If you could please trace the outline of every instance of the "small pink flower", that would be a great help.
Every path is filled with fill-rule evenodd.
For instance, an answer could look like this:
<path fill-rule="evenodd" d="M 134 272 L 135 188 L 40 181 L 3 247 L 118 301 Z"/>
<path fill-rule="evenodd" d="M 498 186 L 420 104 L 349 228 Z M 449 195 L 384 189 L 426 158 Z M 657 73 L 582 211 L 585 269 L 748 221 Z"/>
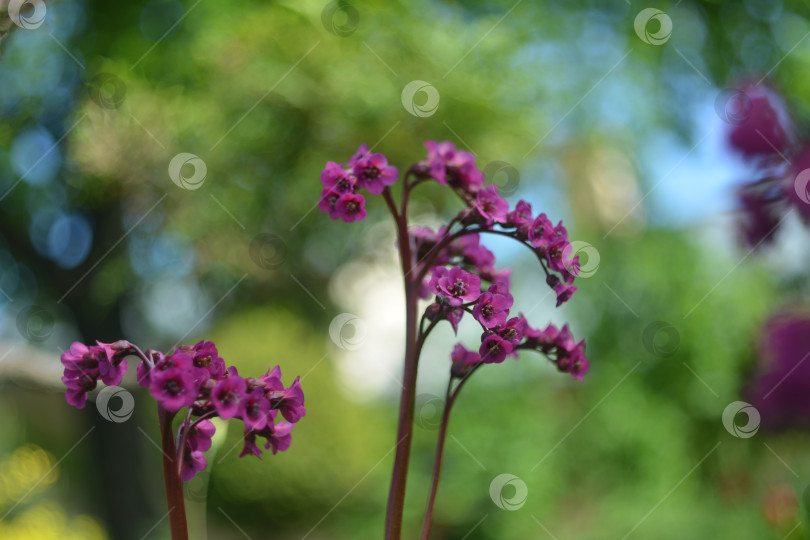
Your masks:
<path fill-rule="evenodd" d="M 513 346 L 517 346 L 523 339 L 526 326 L 526 322 L 524 317 L 521 314 L 520 316 L 511 318 L 501 327 L 498 330 L 499 335 L 504 339 L 510 342 Z"/>
<path fill-rule="evenodd" d="M 489 328 L 502 325 L 505 321 L 512 303 L 506 296 L 489 292 L 485 292 L 479 299 L 473 309 L 473 315 L 484 327 Z"/>
<path fill-rule="evenodd" d="M 494 332 L 486 332 L 483 336 L 482 343 L 479 349 L 479 353 L 483 362 L 488 363 L 502 363 L 508 354 L 512 352 L 513 348 L 512 344 Z"/>
<path fill-rule="evenodd" d="M 350 222 L 363 220 L 366 216 L 365 203 L 365 199 L 362 195 L 349 193 L 344 193 L 335 202 L 334 207 L 336 215 L 345 222 Z"/>
<path fill-rule="evenodd" d="M 451 375 L 455 377 L 462 377 L 468 370 L 470 368 L 480 363 L 481 359 L 480 355 L 474 351 L 470 351 L 461 344 L 460 343 L 455 345 L 451 355 L 452 366 L 451 367 Z"/>
<path fill-rule="evenodd" d="M 524 240 L 528 239 L 529 230 L 534 220 L 532 216 L 532 209 L 531 204 L 521 199 L 516 205 L 514 210 L 507 215 L 507 221 L 505 225 L 516 228 L 516 233 L 518 238 Z"/>
<path fill-rule="evenodd" d="M 475 156 L 467 152 L 458 150 L 453 143 L 445 142 L 426 141 L 425 146 L 428 151 L 426 161 L 419 164 L 422 169 L 429 171 L 428 175 L 432 177 L 442 184 L 447 184 L 473 194 L 478 191 L 484 180 L 484 174 L 475 167 Z"/>
<path fill-rule="evenodd" d="M 544 254 L 547 249 L 556 238 L 556 233 L 553 225 L 545 213 L 541 213 L 533 222 L 530 226 L 528 232 L 528 239 L 531 244 Z"/>
<path fill-rule="evenodd" d="M 150 394 L 168 411 L 174 412 L 193 403 L 196 397 L 199 384 L 195 384 L 194 378 L 189 370 L 178 367 L 171 367 L 164 370 L 156 369 L 151 372 Z"/>
<path fill-rule="evenodd" d="M 497 194 L 497 186 L 491 185 L 477 192 L 475 207 L 481 216 L 486 220 L 487 224 L 499 223 L 503 223 L 507 222 L 508 202 Z"/>
<path fill-rule="evenodd" d="M 203 451 L 194 451 L 187 445 L 185 449 L 183 459 L 181 471 L 181 480 L 184 482 L 190 481 L 200 471 L 204 470 L 207 466 L 207 462 L 203 455 Z"/>
<path fill-rule="evenodd" d="M 211 396 L 211 400 L 221 418 L 228 419 L 241 415 L 242 403 L 245 398 L 246 388 L 246 381 L 241 376 L 229 373 L 228 377 L 218 382 L 212 391 Z"/>
<path fill-rule="evenodd" d="M 270 402 L 266 399 L 263 388 L 256 387 L 244 399 L 242 414 L 242 419 L 245 425 L 246 429 L 257 430 L 263 429 L 268 423 L 272 423 L 275 417 L 276 411 L 272 411 L 270 407 Z"/>
<path fill-rule="evenodd" d="M 398 177 L 398 172 L 396 168 L 389 165 L 385 156 L 379 153 L 373 154 L 365 154 L 355 161 L 352 167 L 352 171 L 357 180 L 357 186 L 366 189 L 373 194 L 381 194 L 386 186 L 394 184 Z"/>
<path fill-rule="evenodd" d="M 438 296 L 445 298 L 450 306 L 456 307 L 466 302 L 472 302 L 478 299 L 480 295 L 480 278 L 476 275 L 465 271 L 459 267 L 454 267 L 448 270 L 446 267 L 435 267 L 429 285 L 432 292 Z"/>
<path fill-rule="evenodd" d="M 566 252 L 570 254 L 571 250 L 569 242 L 564 238 L 559 238 L 549 245 L 546 251 L 546 259 L 551 270 L 559 272 L 566 269 L 566 265 L 570 265 L 569 261 L 566 256 Z"/>
<path fill-rule="evenodd" d="M 354 192 L 356 181 L 355 177 L 341 165 L 330 160 L 321 174 L 321 181 L 324 188 L 332 190 L 338 193 Z"/>
<path fill-rule="evenodd" d="M 323 212 L 328 214 L 334 220 L 340 219 L 341 215 L 340 211 L 336 208 L 336 204 L 341 195 L 341 193 L 330 188 L 324 188 L 318 202 L 318 208 Z"/>

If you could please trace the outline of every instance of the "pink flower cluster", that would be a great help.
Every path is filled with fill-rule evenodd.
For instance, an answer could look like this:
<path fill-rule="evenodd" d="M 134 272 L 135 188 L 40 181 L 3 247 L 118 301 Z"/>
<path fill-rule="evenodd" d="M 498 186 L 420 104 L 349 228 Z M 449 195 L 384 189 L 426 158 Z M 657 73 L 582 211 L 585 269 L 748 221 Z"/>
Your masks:
<path fill-rule="evenodd" d="M 318 205 L 320 210 L 329 214 L 332 219 L 341 219 L 346 222 L 361 220 L 366 218 L 365 198 L 357 192 L 358 188 L 364 188 L 373 194 L 381 194 L 385 187 L 391 185 L 397 180 L 398 172 L 396 168 L 389 165 L 384 155 L 377 153 L 372 154 L 367 150 L 367 146 L 363 144 L 345 166 L 331 161 L 327 163 L 326 167 L 321 174 L 323 189 Z"/>
<path fill-rule="evenodd" d="M 96 388 L 99 379 L 108 386 L 118 385 L 126 372 L 128 365 L 122 360 L 131 353 L 127 342 L 119 342 L 108 344 L 97 342 L 97 346 L 87 346 L 78 342 L 74 342 L 69 349 L 60 356 L 64 368 L 62 382 L 67 386 L 66 399 L 71 406 L 81 409 L 85 406 L 88 392 Z"/>
<path fill-rule="evenodd" d="M 530 202 L 520 200 L 511 211 L 508 202 L 499 195 L 495 185 L 484 186 L 484 174 L 477 168 L 473 154 L 459 150 L 450 142 L 426 141 L 427 156 L 408 170 L 406 176 L 414 179 L 404 189 L 409 190 L 421 182 L 432 180 L 451 188 L 466 205 L 446 226 L 435 231 L 424 227 L 411 227 L 408 232 L 416 275 L 423 276 L 419 296 L 426 299 L 435 294 L 436 301 L 427 308 L 425 316 L 429 321 L 448 320 L 456 331 L 465 313 L 470 313 L 483 329 L 481 344 L 477 353 L 458 347 L 453 352 L 453 373 L 459 373 L 471 366 L 481 363 L 501 363 L 508 356 L 516 356 L 518 348 L 534 348 L 551 357 L 559 369 L 581 379 L 589 367 L 584 355 L 584 343 L 571 344 L 567 326 L 554 337 L 560 342 L 553 347 L 535 345 L 534 332 L 522 315 L 509 318 L 514 299 L 509 292 L 510 270 L 495 270 L 495 255 L 480 242 L 481 234 L 495 234 L 510 237 L 522 243 L 534 252 L 546 276 L 545 282 L 555 293 L 558 306 L 570 299 L 576 290 L 573 283 L 580 270 L 579 257 L 571 255 L 573 250 L 562 222 L 554 224 L 545 213 L 534 214 Z M 381 154 L 368 155 L 364 144 L 345 168 L 333 162 L 328 162 L 321 176 L 324 187 L 319 206 L 334 219 L 352 220 L 365 218 L 364 198 L 356 209 L 348 211 L 345 204 L 354 200 L 356 187 L 365 187 L 372 193 L 379 193 L 396 181 L 396 171 Z M 360 181 L 361 172 L 375 182 Z"/>
<path fill-rule="evenodd" d="M 747 246 L 756 247 L 772 240 L 784 217 L 791 209 L 797 209 L 804 222 L 810 222 L 810 194 L 808 182 L 810 178 L 810 141 L 800 139 L 790 118 L 788 109 L 781 95 L 765 84 L 745 83 L 739 89 L 727 95 L 727 102 L 721 115 L 729 124 L 726 135 L 730 148 L 747 162 L 752 171 L 752 178 L 738 187 L 737 197 L 740 208 L 740 232 Z"/>
<path fill-rule="evenodd" d="M 437 302 L 428 307 L 425 318 L 432 321 L 449 320 L 455 332 L 464 313 L 470 313 L 482 328 L 481 343 L 477 352 L 470 351 L 458 343 L 451 354 L 452 365 L 451 372 L 453 376 L 461 378 L 479 364 L 501 363 L 508 357 L 517 358 L 519 349 L 530 349 L 543 353 L 552 360 L 560 371 L 569 373 L 580 381 L 588 369 L 588 362 L 584 354 L 585 341 L 575 343 L 566 324 L 560 331 L 551 323 L 542 332 L 531 327 L 523 314 L 513 317 L 509 317 L 514 300 L 509 291 L 509 281 L 505 278 L 498 279 L 486 289 L 480 288 L 481 279 L 476 275 L 457 266 L 450 269 L 436 266 L 429 284 L 430 289 L 436 296 Z"/>
<path fill-rule="evenodd" d="M 86 404 L 87 392 L 95 388 L 99 377 L 106 385 L 117 385 L 126 371 L 125 357 L 135 355 L 141 359 L 137 367 L 137 383 L 147 389 L 165 411 L 173 413 L 188 407 L 187 417 L 181 425 L 178 439 L 183 456 L 181 474 L 185 482 L 207 466 L 203 454 L 211 445 L 211 438 L 215 429 L 209 419 L 217 416 L 223 419 L 240 418 L 245 426 L 243 456 L 247 454 L 262 456 L 256 444 L 256 436 L 266 438 L 265 448 L 276 452 L 285 450 L 290 446 L 292 425 L 305 415 L 304 396 L 298 377 L 288 388 L 283 385 L 278 365 L 259 378 L 246 378 L 239 375 L 235 366 L 227 367 L 213 343 L 202 341 L 193 346 L 179 346 L 167 355 L 150 349 L 144 353 L 137 347 L 125 340 L 114 343 L 90 346 L 75 342 L 61 357 L 64 368 L 63 382 L 67 385 L 66 398 L 69 404 L 80 409 Z M 285 419 L 276 422 L 279 413 Z"/>

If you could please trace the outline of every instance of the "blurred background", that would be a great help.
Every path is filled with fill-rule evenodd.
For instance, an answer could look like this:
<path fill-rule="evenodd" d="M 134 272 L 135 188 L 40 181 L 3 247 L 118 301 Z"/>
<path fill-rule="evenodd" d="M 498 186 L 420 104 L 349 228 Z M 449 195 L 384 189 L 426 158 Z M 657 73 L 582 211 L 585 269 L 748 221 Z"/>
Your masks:
<path fill-rule="evenodd" d="M 810 110 L 810 26 L 806 2 L 761 0 L 735 2 L 449 1 L 382 2 L 153 0 L 120 3 L 95 0 L 0 1 L 0 446 L 0 537 L 10 539 L 168 539 L 154 400 L 135 384 L 133 366 L 122 384 L 136 397 L 133 415 L 125 422 L 108 422 L 91 399 L 81 412 L 65 404 L 59 356 L 73 341 L 128 339 L 147 349 L 214 340 L 227 363 L 252 376 L 280 363 L 286 383 L 301 374 L 308 414 L 296 427 L 289 452 L 239 460 L 240 427 L 221 424 L 205 470 L 186 487 L 193 538 L 355 539 L 381 537 L 392 463 L 402 350 L 402 296 L 391 224 L 380 198 L 368 198 L 369 219 L 356 223 L 333 222 L 316 208 L 325 161 L 345 162 L 364 141 L 403 170 L 423 157 L 425 139 L 448 140 L 477 155 L 478 164 L 512 204 L 523 197 L 589 247 L 581 253 L 588 271 L 572 301 L 557 310 L 531 254 L 508 243 L 488 242 L 503 267 L 512 267 L 516 305 L 536 326 L 569 321 L 577 338 L 586 338 L 591 370 L 579 384 L 535 354 L 487 367 L 466 386 L 452 416 L 432 539 L 808 538 L 803 496 L 810 474 L 808 424 L 759 425 L 759 414 L 724 423 L 722 414 L 745 394 L 762 368 L 761 329 L 778 310 L 796 307 L 807 294 L 808 237 L 797 215 L 787 216 L 777 239 L 752 251 L 740 241 L 735 188 L 751 177 L 750 166 L 728 147 L 727 89 L 743 80 L 765 80 L 783 95 L 797 133 L 802 133 Z M 406 537 L 414 538 L 423 514 L 453 335 L 444 324 L 429 341 L 420 369 L 416 430 L 406 512 Z M 459 211 L 455 200 L 437 186 L 425 186 L 412 200 L 413 223 L 435 226 Z M 502 473 L 517 476 L 498 497 L 489 495 L 492 481 Z M 476 341 L 472 320 L 464 320 L 459 339 L 471 347 Z"/>

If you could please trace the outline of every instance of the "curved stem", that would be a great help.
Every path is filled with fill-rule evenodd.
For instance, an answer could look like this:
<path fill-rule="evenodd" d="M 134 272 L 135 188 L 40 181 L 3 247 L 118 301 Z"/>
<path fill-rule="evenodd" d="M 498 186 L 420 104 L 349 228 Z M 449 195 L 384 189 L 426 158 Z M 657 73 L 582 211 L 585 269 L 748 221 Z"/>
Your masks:
<path fill-rule="evenodd" d="M 441 471 L 449 417 L 452 407 L 463 385 L 478 368 L 484 364 L 480 363 L 473 367 L 460 381 L 454 390 L 452 387 L 453 379 L 451 378 L 448 384 L 446 400 L 438 435 L 430 492 L 421 534 L 419 540 L 428 540 L 432 523 L 433 515 L 440 477 Z"/>
<path fill-rule="evenodd" d="M 163 462 L 164 484 L 166 493 L 168 513 L 172 540 L 188 540 L 188 534 L 182 483 L 176 463 L 176 450 L 172 424 L 175 413 L 167 411 L 158 404 L 158 412 L 161 435 L 161 439 L 163 454 Z"/>
<path fill-rule="evenodd" d="M 427 262 L 419 269 L 417 282 L 421 282 L 430 268 L 432 263 L 445 247 L 446 247 L 453 241 L 465 235 L 483 233 L 500 235 L 517 240 L 531 250 L 538 259 L 545 274 L 548 275 L 548 271 L 546 268 L 543 257 L 532 245 L 524 241 L 517 239 L 508 232 L 482 228 L 478 227 L 472 229 L 464 228 L 452 234 L 446 236 L 431 249 L 428 257 L 424 258 Z"/>
<path fill-rule="evenodd" d="M 429 536 L 432 523 L 433 513 L 441 470 L 449 416 L 452 405 L 451 388 L 453 379 L 451 378 L 448 383 L 444 408 L 438 433 L 430 491 L 421 534 L 419 540 L 427 540 Z"/>

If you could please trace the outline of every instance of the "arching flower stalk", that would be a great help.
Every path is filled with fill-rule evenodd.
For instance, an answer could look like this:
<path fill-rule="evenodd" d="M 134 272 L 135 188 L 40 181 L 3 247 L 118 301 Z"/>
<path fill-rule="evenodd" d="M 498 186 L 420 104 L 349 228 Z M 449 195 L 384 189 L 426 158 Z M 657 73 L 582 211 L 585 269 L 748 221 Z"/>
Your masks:
<path fill-rule="evenodd" d="M 329 162 L 321 174 L 322 192 L 318 207 L 332 218 L 350 222 L 366 218 L 364 189 L 375 196 L 381 194 L 394 220 L 406 298 L 406 329 L 405 356 L 394 467 L 387 509 L 386 540 L 398 540 L 401 536 L 403 507 L 413 427 L 416 374 L 424 343 L 435 326 L 446 319 L 457 333 L 459 322 L 467 315 L 479 324 L 482 331 L 480 343 L 470 350 L 460 343 L 453 349 L 445 409 L 440 427 L 432 485 L 421 538 L 428 538 L 439 477 L 444 442 L 450 410 L 465 382 L 485 364 L 502 363 L 508 357 L 516 358 L 519 350 L 530 349 L 545 355 L 561 371 L 581 380 L 588 369 L 584 341 L 575 342 L 566 324 L 560 329 L 551 324 L 540 330 L 533 328 L 522 314 L 511 315 L 514 299 L 510 292 L 510 269 L 495 269 L 495 256 L 481 242 L 482 235 L 492 234 L 511 238 L 521 243 L 534 253 L 548 285 L 556 294 L 557 306 L 570 299 L 576 289 L 573 283 L 580 270 L 578 257 L 573 257 L 567 231 L 560 221 L 555 226 L 545 213 L 534 214 L 530 202 L 520 200 L 512 210 L 493 185 L 484 187 L 484 175 L 475 165 L 474 155 L 458 150 L 451 142 L 426 141 L 427 158 L 411 166 L 403 176 L 401 200 L 396 202 L 390 188 L 398 179 L 398 172 L 382 154 L 369 152 L 364 143 L 345 165 Z M 459 213 L 438 230 L 410 226 L 408 219 L 409 199 L 415 187 L 430 180 L 445 185 L 457 195 L 463 206 Z M 418 301 L 432 299 L 432 303 L 418 316 Z"/>

